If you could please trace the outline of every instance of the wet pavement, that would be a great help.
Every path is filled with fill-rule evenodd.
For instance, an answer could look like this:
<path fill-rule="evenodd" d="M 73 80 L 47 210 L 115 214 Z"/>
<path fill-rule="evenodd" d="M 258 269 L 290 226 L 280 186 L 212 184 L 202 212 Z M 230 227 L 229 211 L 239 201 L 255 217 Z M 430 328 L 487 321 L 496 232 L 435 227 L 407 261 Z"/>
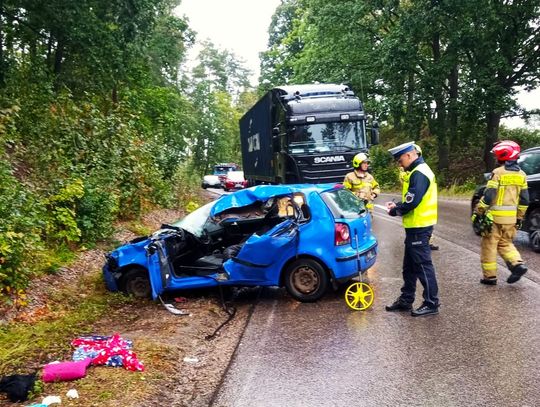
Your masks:
<path fill-rule="evenodd" d="M 398 218 L 391 218 L 377 207 L 374 223 L 374 231 L 379 241 L 379 255 L 377 265 L 367 273 L 376 295 L 373 306 L 365 311 L 352 311 L 346 305 L 341 293 L 331 294 L 315 304 L 301 304 L 289 298 L 281 289 L 266 289 L 252 316 L 226 376 L 213 401 L 213 406 L 452 406 L 537 406 L 540 399 L 540 326 L 538 314 L 540 310 L 540 255 L 531 251 L 526 245 L 526 236 L 521 236 L 517 246 L 530 266 L 530 272 L 516 284 L 508 285 L 505 281 L 509 273 L 501 260 L 499 264 L 499 286 L 480 286 L 479 239 L 471 231 L 467 201 L 439 201 L 440 220 L 434 237 L 441 250 L 432 253 L 440 288 L 441 309 L 438 315 L 414 318 L 407 313 L 388 313 L 383 308 L 399 295 L 404 234 Z M 421 285 L 415 305 L 421 304 Z"/>

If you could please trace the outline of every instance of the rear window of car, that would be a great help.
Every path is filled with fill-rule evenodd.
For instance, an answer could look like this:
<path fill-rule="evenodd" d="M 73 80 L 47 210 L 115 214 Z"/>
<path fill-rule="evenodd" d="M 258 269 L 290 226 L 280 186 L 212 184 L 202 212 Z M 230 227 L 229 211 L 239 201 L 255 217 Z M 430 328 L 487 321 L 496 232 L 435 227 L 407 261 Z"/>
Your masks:
<path fill-rule="evenodd" d="M 322 198 L 329 208 L 335 218 L 339 218 L 352 219 L 357 218 L 367 212 L 366 210 L 364 202 L 351 192 L 345 189 L 339 189 L 337 190 L 328 191 L 321 194 Z"/>

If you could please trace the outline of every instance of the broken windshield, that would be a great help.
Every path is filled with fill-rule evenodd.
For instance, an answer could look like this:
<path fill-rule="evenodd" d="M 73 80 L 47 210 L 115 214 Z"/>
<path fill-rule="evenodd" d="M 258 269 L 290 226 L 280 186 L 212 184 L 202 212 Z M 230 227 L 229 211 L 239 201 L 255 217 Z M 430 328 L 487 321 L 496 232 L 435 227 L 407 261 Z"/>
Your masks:
<path fill-rule="evenodd" d="M 363 125 L 360 120 L 355 122 L 336 122 L 299 125 L 290 128 L 288 132 L 288 138 L 289 144 L 288 151 L 293 154 L 327 152 L 357 150 L 366 148 Z"/>

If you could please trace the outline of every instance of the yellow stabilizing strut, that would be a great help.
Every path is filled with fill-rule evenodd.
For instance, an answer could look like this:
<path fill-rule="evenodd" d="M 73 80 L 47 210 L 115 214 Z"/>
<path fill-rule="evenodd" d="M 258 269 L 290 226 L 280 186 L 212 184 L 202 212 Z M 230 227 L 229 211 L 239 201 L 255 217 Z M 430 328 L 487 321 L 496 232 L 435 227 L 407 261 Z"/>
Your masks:
<path fill-rule="evenodd" d="M 351 309 L 358 310 L 364 310 L 368 308 L 372 305 L 374 298 L 374 292 L 370 285 L 364 282 L 362 272 L 360 272 L 360 282 L 354 282 L 346 289 L 345 294 L 345 300 L 347 304 Z M 358 233 L 355 234 L 357 257 L 358 267 L 360 267 L 359 245 L 358 240 Z"/>

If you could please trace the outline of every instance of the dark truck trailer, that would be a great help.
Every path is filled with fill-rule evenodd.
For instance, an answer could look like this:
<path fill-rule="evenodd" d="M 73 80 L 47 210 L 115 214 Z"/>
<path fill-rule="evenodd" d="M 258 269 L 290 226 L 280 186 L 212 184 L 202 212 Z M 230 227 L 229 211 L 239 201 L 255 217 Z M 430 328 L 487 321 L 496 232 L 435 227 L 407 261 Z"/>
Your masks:
<path fill-rule="evenodd" d="M 347 86 L 332 84 L 310 84 L 277 87 L 266 93 L 240 120 L 242 159 L 244 174 L 250 185 L 269 183 L 273 184 L 342 182 L 347 172 L 352 171 L 351 161 L 358 152 L 367 152 L 369 146 L 366 137 L 366 119 L 362 103 Z M 378 144 L 378 130 L 375 122 L 371 130 L 371 144 Z"/>

